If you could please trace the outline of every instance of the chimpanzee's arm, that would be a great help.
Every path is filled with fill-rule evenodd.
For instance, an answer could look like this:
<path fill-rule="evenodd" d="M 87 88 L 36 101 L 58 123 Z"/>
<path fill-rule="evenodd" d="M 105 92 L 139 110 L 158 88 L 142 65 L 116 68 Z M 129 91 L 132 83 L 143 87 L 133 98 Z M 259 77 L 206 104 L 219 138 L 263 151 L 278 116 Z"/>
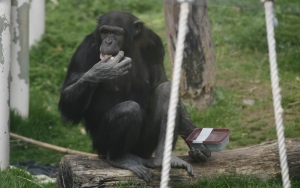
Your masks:
<path fill-rule="evenodd" d="M 79 79 L 83 76 L 79 74 L 81 73 L 74 73 L 74 75 L 66 79 L 66 80 L 61 92 L 61 97 L 59 103 L 59 108 L 62 114 L 63 120 L 66 121 L 73 121 L 74 123 L 78 123 L 82 118 L 84 112 L 89 104 L 91 97 L 96 86 L 96 84 L 94 83 L 85 82 Z"/>

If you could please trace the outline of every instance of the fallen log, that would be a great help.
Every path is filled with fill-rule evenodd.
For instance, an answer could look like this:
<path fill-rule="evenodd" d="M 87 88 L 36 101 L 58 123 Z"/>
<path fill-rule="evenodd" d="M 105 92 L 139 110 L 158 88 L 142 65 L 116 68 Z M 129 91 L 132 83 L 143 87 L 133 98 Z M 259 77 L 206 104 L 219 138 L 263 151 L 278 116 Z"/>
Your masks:
<path fill-rule="evenodd" d="M 234 174 L 241 174 L 266 180 L 280 176 L 280 168 L 277 141 L 272 141 L 249 147 L 213 153 L 211 158 L 207 162 L 199 163 L 195 163 L 187 156 L 180 157 L 193 165 L 195 173 L 195 178 L 188 177 L 185 170 L 181 169 L 171 169 L 169 185 L 173 186 L 181 184 L 189 184 L 196 183 L 200 178 Z M 153 176 L 153 181 L 149 182 L 145 182 L 137 177 L 130 171 L 113 167 L 104 159 L 99 159 L 98 157 L 94 157 L 74 155 L 65 155 L 60 162 L 59 172 L 57 180 L 57 187 L 61 188 L 76 187 L 88 188 L 91 187 L 111 187 L 116 184 L 120 184 L 132 183 L 136 185 L 155 187 L 159 186 L 161 168 L 151 169 Z M 289 166 L 290 175 L 300 179 L 300 138 L 286 140 L 287 157 Z"/>

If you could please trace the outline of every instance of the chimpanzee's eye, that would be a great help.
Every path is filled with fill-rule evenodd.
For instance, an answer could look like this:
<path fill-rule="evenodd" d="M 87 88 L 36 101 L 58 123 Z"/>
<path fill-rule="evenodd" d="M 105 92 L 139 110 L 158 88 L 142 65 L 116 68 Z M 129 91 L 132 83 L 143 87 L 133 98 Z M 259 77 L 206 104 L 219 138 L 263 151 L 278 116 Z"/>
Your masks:
<path fill-rule="evenodd" d="M 101 34 L 107 34 L 108 32 L 108 30 L 104 29 L 105 30 L 101 30 Z"/>

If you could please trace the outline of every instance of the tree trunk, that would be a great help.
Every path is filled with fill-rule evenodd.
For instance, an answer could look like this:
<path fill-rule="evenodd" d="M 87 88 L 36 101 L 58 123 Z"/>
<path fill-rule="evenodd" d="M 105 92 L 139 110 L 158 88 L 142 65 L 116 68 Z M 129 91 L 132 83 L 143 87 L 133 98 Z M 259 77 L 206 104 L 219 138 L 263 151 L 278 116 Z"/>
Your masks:
<path fill-rule="evenodd" d="M 183 100 L 197 107 L 197 109 L 201 110 L 211 105 L 214 99 L 214 88 L 216 68 L 215 58 L 211 34 L 206 0 L 195 0 L 193 4 L 190 5 L 190 13 L 188 17 L 188 32 L 186 36 L 182 70 L 181 74 L 180 95 Z M 176 0 L 173 1 L 165 0 L 164 6 L 166 29 L 166 33 L 170 58 L 172 67 L 174 62 L 174 58 L 178 28 L 179 15 L 180 7 Z"/>
<path fill-rule="evenodd" d="M 259 178 L 265 180 L 274 178 L 280 175 L 280 170 L 278 150 L 278 146 L 276 141 L 261 143 L 260 145 L 244 148 L 213 153 L 207 162 L 199 163 L 194 163 L 186 156 L 181 158 L 193 165 L 195 173 L 195 178 L 188 177 L 185 170 L 181 169 L 171 169 L 170 176 L 169 186 L 174 186 L 180 184 L 189 184 L 196 183 L 200 178 L 224 175 L 229 175 L 234 173 L 239 174 L 243 174 Z M 59 172 L 57 180 L 57 188 L 79 187 L 83 187 L 87 188 L 92 187 L 111 187 L 117 184 L 124 183 L 122 184 L 131 183 L 137 185 L 153 187 L 158 187 L 160 183 L 161 168 L 155 169 L 151 169 L 153 176 L 153 181 L 149 182 L 145 182 L 137 177 L 130 171 L 113 167 L 104 159 L 100 159 L 96 157 L 90 157 L 75 155 L 66 155 L 60 162 Z M 287 156 L 290 175 L 300 179 L 300 138 L 288 139 L 286 141 Z"/>

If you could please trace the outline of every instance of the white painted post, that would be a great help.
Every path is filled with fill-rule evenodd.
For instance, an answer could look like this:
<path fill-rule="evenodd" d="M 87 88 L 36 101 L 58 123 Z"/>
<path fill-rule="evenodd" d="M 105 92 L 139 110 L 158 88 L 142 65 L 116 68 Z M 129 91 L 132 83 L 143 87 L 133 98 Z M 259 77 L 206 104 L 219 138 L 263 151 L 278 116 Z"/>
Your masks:
<path fill-rule="evenodd" d="M 11 70 L 10 93 L 10 104 L 11 108 L 24 118 L 28 118 L 29 108 L 29 0 L 12 0 L 11 13 L 12 32 L 11 33 L 12 40 L 11 47 Z"/>
<path fill-rule="evenodd" d="M 10 50 L 11 40 L 10 28 L 11 22 L 10 23 L 11 5 L 11 0 L 0 0 L 0 170 L 6 169 L 9 165 L 9 150 L 10 152 L 9 143 L 9 103 L 9 83 L 10 61 L 10 56 L 11 48 Z"/>
<path fill-rule="evenodd" d="M 29 25 L 29 45 L 31 46 L 35 44 L 39 41 L 41 40 L 41 38 L 45 31 L 45 0 L 31 0 L 30 3 L 30 7 L 29 20 L 30 18 Z"/>

